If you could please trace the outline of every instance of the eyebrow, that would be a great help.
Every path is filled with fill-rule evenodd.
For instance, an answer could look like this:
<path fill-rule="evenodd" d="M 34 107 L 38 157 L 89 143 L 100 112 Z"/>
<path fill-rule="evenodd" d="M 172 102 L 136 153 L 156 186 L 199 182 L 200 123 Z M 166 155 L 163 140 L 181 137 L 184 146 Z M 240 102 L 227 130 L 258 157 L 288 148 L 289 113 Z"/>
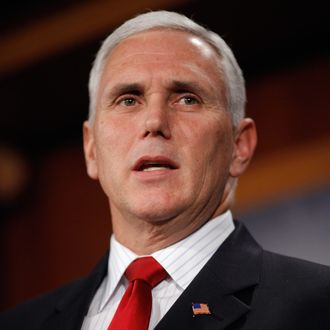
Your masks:
<path fill-rule="evenodd" d="M 169 83 L 168 87 L 172 92 L 177 93 L 183 93 L 188 92 L 195 93 L 199 95 L 208 95 L 207 90 L 201 86 L 198 82 L 192 81 L 182 81 L 174 80 Z M 142 84 L 138 83 L 120 83 L 110 88 L 106 96 L 110 99 L 117 97 L 118 95 L 129 94 L 134 94 L 138 95 L 142 94 L 144 89 Z"/>
<path fill-rule="evenodd" d="M 108 94 L 107 92 L 108 97 L 115 97 L 119 95 L 130 93 L 131 94 L 141 94 L 141 92 L 143 89 L 143 87 L 138 83 L 120 83 L 109 89 Z"/>
<path fill-rule="evenodd" d="M 170 87 L 173 91 L 178 92 L 193 92 L 197 94 L 206 94 L 206 90 L 197 82 L 191 81 L 179 81 L 175 80 L 171 83 Z"/>

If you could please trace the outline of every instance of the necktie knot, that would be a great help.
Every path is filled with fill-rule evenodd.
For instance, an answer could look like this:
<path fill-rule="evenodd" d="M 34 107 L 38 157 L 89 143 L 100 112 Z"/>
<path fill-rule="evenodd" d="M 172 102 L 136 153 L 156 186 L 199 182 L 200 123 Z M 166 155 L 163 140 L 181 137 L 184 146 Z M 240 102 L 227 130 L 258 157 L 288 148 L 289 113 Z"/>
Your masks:
<path fill-rule="evenodd" d="M 166 278 L 167 273 L 163 267 L 152 257 L 143 257 L 133 261 L 128 267 L 125 273 L 125 275 L 130 282 L 137 280 L 142 280 L 148 283 L 152 288 Z"/>

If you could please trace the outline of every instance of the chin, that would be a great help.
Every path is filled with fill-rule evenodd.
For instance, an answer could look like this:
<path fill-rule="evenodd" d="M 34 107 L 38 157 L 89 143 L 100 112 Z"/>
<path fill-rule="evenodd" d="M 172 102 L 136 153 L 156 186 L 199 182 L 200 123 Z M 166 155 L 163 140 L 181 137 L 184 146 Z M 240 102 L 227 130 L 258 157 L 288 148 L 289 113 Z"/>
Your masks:
<path fill-rule="evenodd" d="M 151 223 L 156 223 L 165 222 L 170 220 L 175 217 L 176 212 L 171 212 L 171 210 L 158 208 L 157 209 L 147 210 L 139 210 L 137 213 L 138 217 L 143 220 L 147 221 Z"/>
<path fill-rule="evenodd" d="M 153 223 L 163 222 L 168 221 L 176 217 L 176 215 L 180 214 L 181 207 L 178 205 L 174 205 L 170 203 L 161 203 L 158 201 L 153 202 L 149 201 L 144 204 L 139 205 L 145 205 L 141 208 L 140 206 L 131 212 L 141 219 Z"/>

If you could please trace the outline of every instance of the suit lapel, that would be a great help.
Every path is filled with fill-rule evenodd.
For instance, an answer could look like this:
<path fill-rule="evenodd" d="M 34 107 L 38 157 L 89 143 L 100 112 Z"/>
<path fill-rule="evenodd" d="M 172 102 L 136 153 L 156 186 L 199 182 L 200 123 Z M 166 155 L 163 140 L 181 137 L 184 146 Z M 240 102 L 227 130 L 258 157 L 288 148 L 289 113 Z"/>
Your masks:
<path fill-rule="evenodd" d="M 224 243 L 179 298 L 157 326 L 155 330 L 174 329 L 187 330 L 198 329 L 217 330 L 224 329 L 235 322 L 241 322 L 250 310 L 250 306 L 253 293 L 255 287 L 259 281 L 260 263 L 262 250 L 249 234 L 243 225 L 235 223 L 236 229 Z M 211 313 L 210 315 L 199 315 L 193 316 L 192 307 L 192 303 L 207 303 Z"/>
<path fill-rule="evenodd" d="M 51 330 L 59 329 L 64 330 L 81 329 L 84 318 L 88 311 L 89 306 L 98 287 L 101 283 L 107 271 L 108 254 L 102 258 L 102 259 L 88 278 L 84 279 L 79 282 L 75 283 L 75 286 L 55 303 L 55 310 L 45 324 L 44 329 Z M 67 289 L 64 287 L 63 292 Z"/>

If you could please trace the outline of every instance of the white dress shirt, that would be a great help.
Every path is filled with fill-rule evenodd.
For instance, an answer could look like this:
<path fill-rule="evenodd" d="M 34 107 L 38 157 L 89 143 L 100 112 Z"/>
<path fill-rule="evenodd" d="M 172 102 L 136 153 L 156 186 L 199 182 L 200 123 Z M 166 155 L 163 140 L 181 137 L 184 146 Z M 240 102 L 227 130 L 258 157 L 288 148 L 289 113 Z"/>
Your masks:
<path fill-rule="evenodd" d="M 180 241 L 163 249 L 151 254 L 164 268 L 168 272 L 169 276 L 152 290 L 152 306 L 149 330 L 153 329 L 195 277 L 215 252 L 230 234 L 234 230 L 234 226 L 231 212 L 228 211 L 223 214 L 209 221 L 194 233 Z M 119 243 L 112 234 L 110 242 L 110 252 L 108 264 L 108 274 L 104 279 L 97 291 L 93 299 L 82 326 L 82 330 L 107 330 L 123 295 L 128 285 L 128 282 L 124 275 L 125 270 L 132 261 L 140 257 Z"/>

